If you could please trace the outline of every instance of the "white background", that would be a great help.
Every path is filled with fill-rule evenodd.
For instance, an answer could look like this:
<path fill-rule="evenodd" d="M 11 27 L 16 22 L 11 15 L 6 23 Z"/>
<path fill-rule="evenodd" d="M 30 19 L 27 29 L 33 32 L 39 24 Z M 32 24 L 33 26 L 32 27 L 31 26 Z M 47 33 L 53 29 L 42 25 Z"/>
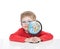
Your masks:
<path fill-rule="evenodd" d="M 20 22 L 20 14 L 25 11 L 31 11 L 35 13 L 37 17 L 37 20 L 41 21 L 42 25 L 43 25 L 43 29 L 44 31 L 52 33 L 54 35 L 54 39 L 60 39 L 59 36 L 60 38 L 60 1 L 58 0 L 0 0 L 0 39 L 8 39 L 10 34 L 14 33 L 16 31 L 21 27 Z"/>

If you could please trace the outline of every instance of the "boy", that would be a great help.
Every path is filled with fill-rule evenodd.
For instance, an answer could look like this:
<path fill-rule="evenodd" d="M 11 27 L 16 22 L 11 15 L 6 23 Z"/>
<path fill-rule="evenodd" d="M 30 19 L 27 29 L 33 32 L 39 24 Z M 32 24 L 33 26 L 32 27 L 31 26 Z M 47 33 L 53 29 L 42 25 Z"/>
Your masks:
<path fill-rule="evenodd" d="M 11 41 L 22 42 L 30 42 L 35 43 L 39 41 L 40 42 L 47 41 L 53 39 L 53 35 L 47 32 L 42 31 L 38 34 L 35 36 L 32 35 L 28 33 L 28 22 L 35 21 L 36 19 L 36 17 L 34 13 L 30 11 L 26 11 L 22 13 L 21 16 L 21 22 L 22 28 L 21 28 L 17 31 L 15 33 L 11 34 L 9 38 Z"/>

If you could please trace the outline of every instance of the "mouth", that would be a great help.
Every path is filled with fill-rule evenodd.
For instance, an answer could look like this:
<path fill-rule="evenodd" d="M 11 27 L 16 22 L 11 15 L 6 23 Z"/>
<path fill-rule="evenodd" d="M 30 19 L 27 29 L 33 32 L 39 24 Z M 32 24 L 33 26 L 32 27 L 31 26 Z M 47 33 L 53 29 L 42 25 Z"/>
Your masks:
<path fill-rule="evenodd" d="M 24 26 L 24 28 L 28 28 L 28 26 Z"/>

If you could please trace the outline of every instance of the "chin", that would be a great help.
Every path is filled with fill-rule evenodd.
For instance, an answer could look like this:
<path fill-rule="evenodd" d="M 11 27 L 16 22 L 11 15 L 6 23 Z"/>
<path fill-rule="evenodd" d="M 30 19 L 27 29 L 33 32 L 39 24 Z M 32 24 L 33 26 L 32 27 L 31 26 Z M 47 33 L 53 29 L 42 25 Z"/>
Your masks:
<path fill-rule="evenodd" d="M 24 30 L 29 30 L 26 28 L 24 28 Z"/>
<path fill-rule="evenodd" d="M 29 31 L 27 29 L 24 30 Z"/>

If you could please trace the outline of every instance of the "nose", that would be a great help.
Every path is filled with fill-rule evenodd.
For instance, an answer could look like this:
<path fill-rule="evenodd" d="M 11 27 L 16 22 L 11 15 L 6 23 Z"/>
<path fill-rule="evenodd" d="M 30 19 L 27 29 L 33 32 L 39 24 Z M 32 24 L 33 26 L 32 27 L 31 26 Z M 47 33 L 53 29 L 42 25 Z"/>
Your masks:
<path fill-rule="evenodd" d="M 26 22 L 27 26 L 29 23 L 30 22 Z"/>
<path fill-rule="evenodd" d="M 28 26 L 27 22 L 26 24 L 25 22 L 25 26 Z"/>

